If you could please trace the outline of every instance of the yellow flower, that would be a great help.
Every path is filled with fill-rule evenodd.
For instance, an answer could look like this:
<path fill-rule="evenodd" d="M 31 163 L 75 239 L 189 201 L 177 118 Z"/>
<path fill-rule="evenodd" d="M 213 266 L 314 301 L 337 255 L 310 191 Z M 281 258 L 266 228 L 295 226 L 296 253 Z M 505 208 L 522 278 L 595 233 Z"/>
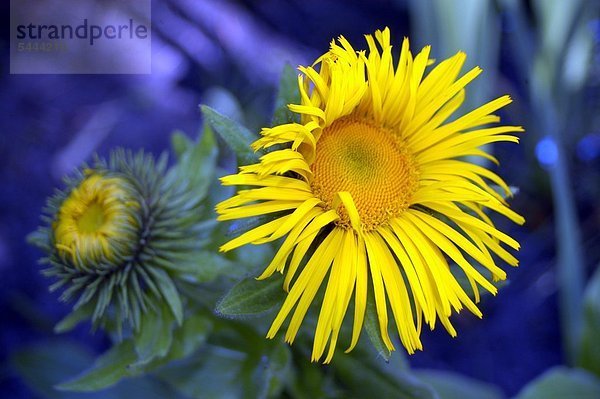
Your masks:
<path fill-rule="evenodd" d="M 211 228 L 203 225 L 207 215 L 203 208 L 216 158 L 213 135 L 208 130 L 197 144 L 179 142 L 179 162 L 168 169 L 166 154 L 157 158 L 142 151 L 135 153 L 121 149 L 112 150 L 108 159 L 97 157 L 91 165 L 75 170 L 71 176 L 65 178 L 66 187 L 49 198 L 42 217 L 43 224 L 28 237 L 28 241 L 44 251 L 45 256 L 40 263 L 47 265 L 41 273 L 55 280 L 50 287 L 51 292 L 61 289 L 60 301 L 73 301 L 73 311 L 57 328 L 73 328 L 73 321 L 90 319 L 94 327 L 107 328 L 121 336 L 125 327 L 128 333 L 137 333 L 152 320 L 160 319 L 161 325 L 167 326 L 174 322 L 181 325 L 184 317 L 183 302 L 176 283 L 180 279 L 190 280 L 190 269 L 205 252 L 205 244 L 198 244 L 199 234 L 210 234 Z M 203 168 L 201 173 L 196 172 L 199 166 Z"/>
<path fill-rule="evenodd" d="M 114 263 L 120 257 L 130 255 L 117 250 L 125 243 L 129 243 L 136 240 L 136 231 L 139 227 L 135 214 L 140 207 L 139 203 L 135 198 L 130 184 L 122 178 L 103 176 L 92 172 L 71 192 L 60 208 L 54 228 L 55 245 L 59 254 L 64 257 L 68 257 L 77 268 L 85 268 L 90 262 L 97 263 L 104 261 Z M 130 245 L 124 247 L 131 249 Z"/>
<path fill-rule="evenodd" d="M 260 244 L 285 237 L 275 257 L 258 279 L 266 278 L 276 271 L 285 273 L 284 288 L 289 292 L 267 335 L 272 339 L 291 314 L 285 340 L 292 343 L 309 308 L 326 277 L 327 281 L 315 332 L 312 361 L 321 359 L 329 343 L 325 363 L 331 361 L 350 300 L 354 298 L 354 315 L 352 335 L 348 351 L 353 349 L 361 333 L 369 289 L 373 291 L 382 340 L 390 351 L 395 349 L 388 332 L 390 309 L 401 341 L 409 354 L 422 347 L 420 336 L 422 320 L 433 329 L 437 318 L 453 337 L 456 333 L 448 318 L 465 307 L 480 318 L 482 314 L 475 304 L 479 299 L 478 285 L 494 294 L 498 289 L 472 264 L 471 259 L 485 267 L 493 280 L 506 279 L 506 273 L 496 265 L 496 257 L 515 267 L 518 262 L 501 244 L 518 250 L 519 243 L 494 227 L 484 210 L 490 209 L 521 225 L 524 221 L 490 185 L 494 183 L 510 195 L 509 187 L 497 174 L 464 158 L 477 155 L 498 162 L 480 146 L 499 141 L 519 142 L 517 137 L 506 133 L 523 131 L 519 126 L 484 127 L 500 119 L 491 113 L 512 102 L 508 96 L 501 97 L 447 123 L 465 99 L 465 86 L 480 74 L 478 66 L 458 77 L 466 56 L 461 51 L 425 73 L 431 63 L 429 45 L 413 58 L 405 38 L 397 65 L 393 59 L 388 28 L 366 36 L 368 51 L 356 51 L 343 36 L 311 67 L 300 67 L 299 86 L 302 103 L 289 105 L 290 110 L 300 115 L 301 121 L 263 129 L 261 138 L 252 145 L 256 151 L 278 145 L 254 164 L 240 167 L 240 173 L 222 178 L 223 185 L 252 186 L 216 206 L 220 221 L 276 213 L 276 218 L 235 238 L 220 248 L 225 252 L 249 243 Z M 471 299 L 456 280 L 447 258 L 456 263 L 470 282 L 475 300 Z"/>

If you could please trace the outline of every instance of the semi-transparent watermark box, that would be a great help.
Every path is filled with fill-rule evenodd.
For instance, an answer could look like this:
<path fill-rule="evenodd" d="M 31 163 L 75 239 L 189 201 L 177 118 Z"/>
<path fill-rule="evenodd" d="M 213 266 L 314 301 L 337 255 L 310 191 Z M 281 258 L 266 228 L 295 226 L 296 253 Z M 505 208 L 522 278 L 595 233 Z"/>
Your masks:
<path fill-rule="evenodd" d="M 11 0 L 10 9 L 10 74 L 151 74 L 151 0 Z"/>

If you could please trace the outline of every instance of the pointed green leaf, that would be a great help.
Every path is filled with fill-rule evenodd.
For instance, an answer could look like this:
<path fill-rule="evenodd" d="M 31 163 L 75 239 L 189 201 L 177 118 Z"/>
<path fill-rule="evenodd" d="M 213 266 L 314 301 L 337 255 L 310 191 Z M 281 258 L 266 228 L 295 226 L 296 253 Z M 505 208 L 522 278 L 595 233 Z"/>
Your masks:
<path fill-rule="evenodd" d="M 580 358 L 578 364 L 582 367 L 600 376 L 600 347 L 599 343 L 600 331 L 600 264 L 587 286 L 584 297 L 584 323 L 581 343 Z"/>
<path fill-rule="evenodd" d="M 179 325 L 181 325 L 183 320 L 183 308 L 179 294 L 175 285 L 170 276 L 162 269 L 151 267 L 146 270 L 154 277 L 154 281 L 169 306 L 174 317 Z"/>
<path fill-rule="evenodd" d="M 259 281 L 254 278 L 248 278 L 244 279 L 234 286 L 216 306 L 216 312 L 224 316 L 233 317 L 245 317 L 261 315 L 270 310 L 282 302 L 285 296 L 281 279 L 274 276 L 264 281 Z"/>
<path fill-rule="evenodd" d="M 300 104 L 300 95 L 298 85 L 298 73 L 287 63 L 284 68 L 280 79 L 279 88 L 275 103 L 275 108 L 272 122 L 272 126 L 294 122 L 298 122 L 299 118 L 298 115 L 290 111 L 287 106 L 289 104 Z"/>
<path fill-rule="evenodd" d="M 46 228 L 39 228 L 38 230 L 34 231 L 27 235 L 26 240 L 29 244 L 37 247 L 45 251 L 49 252 L 51 248 L 50 237 L 48 233 Z"/>
<path fill-rule="evenodd" d="M 156 357 L 152 361 L 143 364 L 139 361 L 128 368 L 133 375 L 151 372 L 176 360 L 188 357 L 202 346 L 205 342 L 212 328 L 212 324 L 210 320 L 206 315 L 199 313 L 194 313 L 185 319 L 183 325 L 174 331 L 172 337 L 172 343 L 166 356 L 160 358 Z"/>
<path fill-rule="evenodd" d="M 112 388 L 104 389 L 100 392 L 88 392 L 84 395 L 76 392 L 60 391 L 54 387 L 58 382 L 78 373 L 89 366 L 95 360 L 87 348 L 82 345 L 63 339 L 53 339 L 48 341 L 30 346 L 22 347 L 11 355 L 11 365 L 27 386 L 44 398 L 51 399 L 79 399 L 83 397 L 90 399 L 112 399 L 133 398 L 156 399 L 162 398 L 177 399 L 182 397 L 160 382 L 146 378 L 138 378 L 122 381 Z"/>
<path fill-rule="evenodd" d="M 74 310 L 63 318 L 62 320 L 58 322 L 54 328 L 54 332 L 58 334 L 64 333 L 72 330 L 75 326 L 84 321 L 90 319 L 93 312 L 93 308 L 92 304 L 88 303 Z"/>
<path fill-rule="evenodd" d="M 368 337 L 373 346 L 377 351 L 379 355 L 383 357 L 385 361 L 389 361 L 392 352 L 388 349 L 383 341 L 380 330 L 377 312 L 373 295 L 371 291 L 368 291 L 367 301 L 364 324 L 364 327 Z"/>
<path fill-rule="evenodd" d="M 138 360 L 136 366 L 146 364 L 156 358 L 161 358 L 166 356 L 170 349 L 173 337 L 172 328 L 173 320 L 166 305 L 161 303 L 156 310 L 149 310 L 142 315 L 141 324 L 139 332 L 134 335 L 135 344 L 135 348 L 138 355 Z"/>
<path fill-rule="evenodd" d="M 258 137 L 243 126 L 221 114 L 208 106 L 202 105 L 201 110 L 206 122 L 227 144 L 235 153 L 239 163 L 245 165 L 255 163 L 258 158 L 250 146 Z"/>
<path fill-rule="evenodd" d="M 589 399 L 600 398 L 600 380 L 592 374 L 580 369 L 570 369 L 560 366 L 551 369 L 540 376 L 526 386 L 518 395 L 515 399 L 562 399 L 566 398 Z"/>
<path fill-rule="evenodd" d="M 87 392 L 94 391 L 109 387 L 115 384 L 121 379 L 132 375 L 128 367 L 137 360 L 137 356 L 132 340 L 126 340 L 115 345 L 97 359 L 91 367 L 75 378 L 60 384 L 56 388 L 60 390 L 83 392 Z"/>
<path fill-rule="evenodd" d="M 193 142 L 183 132 L 179 131 L 174 131 L 171 137 L 171 143 L 174 153 L 179 160 L 183 154 L 189 150 L 193 146 Z"/>
<path fill-rule="evenodd" d="M 181 134 L 174 134 L 172 138 L 175 152 L 186 148 L 178 157 L 179 161 L 178 165 L 170 171 L 176 175 L 168 178 L 173 178 L 186 184 L 189 189 L 193 191 L 193 200 L 197 201 L 205 197 L 211 184 L 213 183 L 218 153 L 215 139 L 212 130 L 206 127 L 198 143 L 193 143 L 186 137 Z M 175 148 L 177 145 L 179 149 Z"/>
<path fill-rule="evenodd" d="M 455 373 L 446 372 L 434 370 L 414 370 L 412 373 L 425 383 L 431 386 L 436 391 L 440 398 L 447 399 L 502 399 L 504 396 L 499 388 Z"/>

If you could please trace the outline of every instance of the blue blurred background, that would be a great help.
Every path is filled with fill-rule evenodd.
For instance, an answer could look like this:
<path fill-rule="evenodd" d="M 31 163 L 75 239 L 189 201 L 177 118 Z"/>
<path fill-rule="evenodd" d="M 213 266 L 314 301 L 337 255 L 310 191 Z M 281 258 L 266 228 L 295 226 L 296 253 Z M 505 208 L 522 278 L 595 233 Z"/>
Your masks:
<path fill-rule="evenodd" d="M 327 48 L 331 39 L 342 34 L 358 49 L 366 46 L 362 35 L 389 25 L 398 50 L 403 36 L 410 36 L 413 52 L 430 43 L 433 56 L 440 60 L 462 49 L 468 53 L 468 66 L 481 65 L 485 73 L 467 90 L 468 108 L 506 93 L 515 100 L 501 115 L 506 123 L 522 125 L 527 129 L 520 146 L 504 144 L 492 148 L 501 163 L 500 175 L 519 190 L 511 205 L 528 220 L 523 228 L 496 221 L 521 243 L 520 268 L 509 270 L 509 284 L 494 298 L 483 298 L 483 321 L 465 313 L 454 318 L 459 335 L 453 340 L 441 329 L 423 332 L 424 351 L 408 358 L 412 367 L 451 370 L 498 386 L 508 395 L 514 395 L 529 381 L 551 366 L 567 362 L 564 347 L 569 342 L 561 327 L 570 306 L 561 292 L 581 295 L 585 281 L 600 261 L 600 24 L 597 1 L 426 0 L 364 1 L 305 0 L 279 1 L 156 0 L 152 2 L 152 75 L 9 75 L 8 30 L 4 29 L 0 44 L 3 49 L 0 82 L 0 328 L 0 393 L 7 398 L 36 397 L 8 364 L 11 353 L 24 346 L 53 337 L 52 327 L 70 308 L 58 302 L 58 294 L 48 294 L 49 281 L 40 276 L 37 260 L 42 254 L 25 243 L 25 236 L 36 228 L 46 199 L 61 182 L 61 177 L 97 153 L 105 156 L 112 147 L 143 148 L 157 154 L 168 148 L 170 133 L 177 129 L 195 136 L 201 121 L 197 105 L 205 103 L 241 121 L 255 131 L 269 122 L 279 76 L 284 64 L 309 64 Z M 85 325 L 69 335 L 99 353 L 110 342 L 100 332 L 92 334 Z M 120 2 L 97 0 L 109 12 L 112 7 L 127 7 Z M 4 26 L 8 27 L 9 3 L 1 2 Z"/>

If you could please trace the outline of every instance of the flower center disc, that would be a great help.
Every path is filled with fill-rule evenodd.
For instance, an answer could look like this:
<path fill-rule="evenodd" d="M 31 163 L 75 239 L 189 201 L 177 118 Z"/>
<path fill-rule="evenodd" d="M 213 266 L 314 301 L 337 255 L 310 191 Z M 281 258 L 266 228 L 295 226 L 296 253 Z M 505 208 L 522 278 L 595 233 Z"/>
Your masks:
<path fill-rule="evenodd" d="M 102 226 L 104 222 L 104 210 L 100 204 L 95 202 L 88 205 L 87 209 L 85 209 L 77 222 L 78 227 L 80 232 L 85 233 L 94 233 L 98 231 Z"/>
<path fill-rule="evenodd" d="M 408 208 L 410 199 L 417 187 L 417 172 L 412 158 L 403 144 L 391 131 L 354 118 L 343 118 L 324 129 L 317 143 L 316 157 L 312 166 L 313 176 L 312 187 L 317 196 L 331 208 L 336 193 L 346 191 L 350 193 L 356 206 L 364 228 L 369 231 L 386 222 Z M 341 219 L 338 224 L 346 227 L 350 225 L 347 213 L 343 207 L 337 208 Z"/>
<path fill-rule="evenodd" d="M 119 257 L 130 255 L 137 236 L 138 222 L 133 215 L 140 206 L 127 182 L 119 178 L 111 178 L 94 174 L 84 179 L 69 195 L 60 207 L 54 227 L 55 246 L 60 254 L 71 259 L 76 267 L 115 260 Z"/>

